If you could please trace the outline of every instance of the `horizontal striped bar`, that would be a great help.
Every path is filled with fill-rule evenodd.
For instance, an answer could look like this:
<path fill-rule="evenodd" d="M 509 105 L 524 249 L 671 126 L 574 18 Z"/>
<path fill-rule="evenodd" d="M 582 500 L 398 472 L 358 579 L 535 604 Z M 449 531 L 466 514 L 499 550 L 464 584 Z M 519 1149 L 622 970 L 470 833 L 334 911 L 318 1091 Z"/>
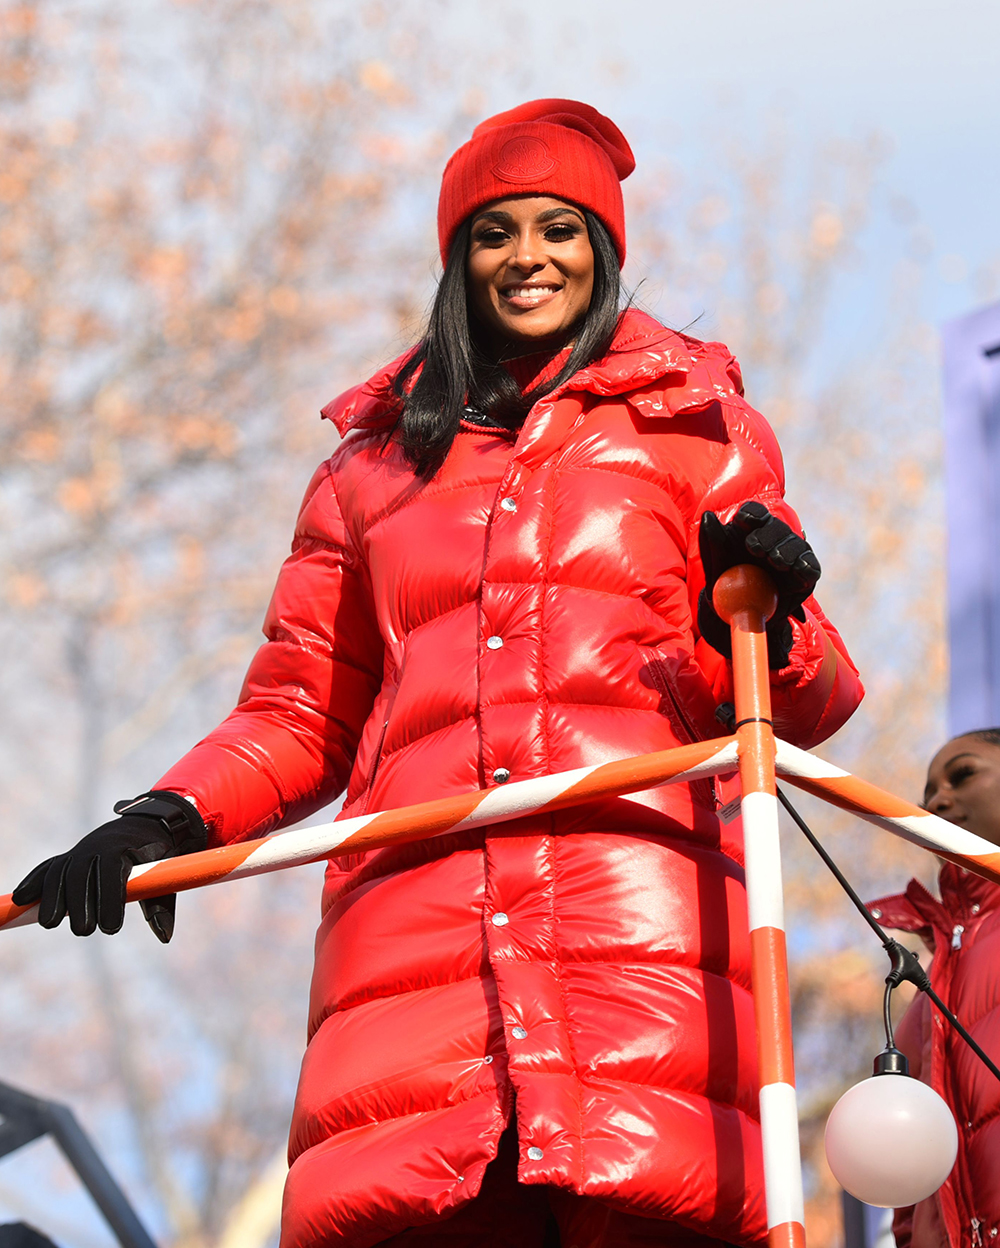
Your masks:
<path fill-rule="evenodd" d="M 258 840 L 219 847 L 184 856 L 134 867 L 128 881 L 128 900 L 137 900 L 273 871 L 392 844 L 413 841 L 456 830 L 503 822 L 534 814 L 543 814 L 597 799 L 612 797 L 736 770 L 738 765 L 736 737 L 728 737 L 513 783 L 393 810 L 276 833 Z M 9 896 L 0 896 L 0 928 L 24 925 L 36 921 L 38 907 L 15 907 Z"/>
<path fill-rule="evenodd" d="M 776 746 L 778 775 L 806 791 L 885 829 L 922 848 L 930 851 L 1000 884 L 1000 847 L 916 806 L 813 755 L 779 740 Z"/>

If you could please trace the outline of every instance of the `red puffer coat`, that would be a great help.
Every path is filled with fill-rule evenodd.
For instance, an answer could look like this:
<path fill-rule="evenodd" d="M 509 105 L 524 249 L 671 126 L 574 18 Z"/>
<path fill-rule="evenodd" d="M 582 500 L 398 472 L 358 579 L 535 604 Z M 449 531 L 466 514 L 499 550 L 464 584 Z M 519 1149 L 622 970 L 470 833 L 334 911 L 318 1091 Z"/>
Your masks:
<path fill-rule="evenodd" d="M 909 1058 L 911 1073 L 935 1089 L 951 1106 L 959 1128 L 959 1153 L 955 1168 L 939 1192 L 914 1206 L 896 1212 L 893 1229 L 900 1248 L 989 1248 L 1000 1241 L 1000 1084 L 924 996 L 919 995 L 896 1028 L 896 1044 Z M 914 879 L 904 894 L 875 901 L 868 906 L 885 927 L 918 933 L 934 954 L 930 970 L 932 986 L 995 1063 L 1000 1064 L 1000 887 L 949 863 L 940 871 L 940 902 Z"/>
<path fill-rule="evenodd" d="M 265 625 L 266 635 L 234 713 L 157 784 L 195 798 L 220 842 L 254 836 L 312 813 L 348 785 L 344 817 L 673 746 L 721 732 L 713 712 L 730 695 L 729 668 L 694 632 L 694 604 L 704 581 L 697 554 L 697 522 L 707 508 L 729 516 L 742 500 L 758 499 L 797 526 L 783 499 L 781 455 L 769 426 L 742 399 L 738 368 L 726 348 L 682 337 L 633 310 L 625 319 L 609 355 L 536 404 L 517 436 L 464 427 L 432 482 L 418 481 L 387 434 L 393 420 L 388 370 L 326 408 L 345 440 L 312 480 Z M 746 910 L 738 821 L 721 826 L 711 783 L 698 782 L 330 863 L 318 936 L 309 1033 L 291 1134 L 282 1246 L 368 1245 L 452 1211 L 475 1194 L 516 1101 L 521 1180 L 569 1189 L 736 1243 L 765 1238 Z M 811 599 L 788 668 L 773 674 L 775 723 L 782 736 L 807 747 L 833 733 L 857 706 L 862 688 L 838 637 Z"/>

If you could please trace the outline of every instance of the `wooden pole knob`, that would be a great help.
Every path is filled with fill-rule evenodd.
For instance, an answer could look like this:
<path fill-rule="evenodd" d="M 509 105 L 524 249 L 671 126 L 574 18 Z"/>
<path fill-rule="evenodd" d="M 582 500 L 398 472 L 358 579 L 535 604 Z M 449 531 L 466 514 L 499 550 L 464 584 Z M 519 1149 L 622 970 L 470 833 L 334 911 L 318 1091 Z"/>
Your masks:
<path fill-rule="evenodd" d="M 738 615 L 749 613 L 764 622 L 772 617 L 777 607 L 778 596 L 771 577 L 766 571 L 756 565 L 742 564 L 730 568 L 719 577 L 713 591 L 713 605 L 716 612 L 723 621 L 731 625 Z"/>

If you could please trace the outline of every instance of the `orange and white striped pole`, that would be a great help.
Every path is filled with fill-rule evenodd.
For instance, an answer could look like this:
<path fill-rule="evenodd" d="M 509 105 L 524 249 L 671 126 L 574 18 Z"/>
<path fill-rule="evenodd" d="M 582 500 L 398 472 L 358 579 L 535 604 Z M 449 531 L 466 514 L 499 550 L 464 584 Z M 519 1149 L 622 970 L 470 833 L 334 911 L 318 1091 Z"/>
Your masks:
<path fill-rule="evenodd" d="M 777 606 L 777 594 L 767 573 L 752 565 L 740 565 L 724 573 L 716 583 L 712 600 L 718 615 L 731 626 L 737 743 L 742 797 L 741 807 L 750 934 L 752 987 L 754 996 L 760 1088 L 760 1108 L 769 1248 L 805 1248 L 804 1207 L 794 1070 L 775 774 L 775 741 L 771 715 L 770 686 L 765 625 Z"/>

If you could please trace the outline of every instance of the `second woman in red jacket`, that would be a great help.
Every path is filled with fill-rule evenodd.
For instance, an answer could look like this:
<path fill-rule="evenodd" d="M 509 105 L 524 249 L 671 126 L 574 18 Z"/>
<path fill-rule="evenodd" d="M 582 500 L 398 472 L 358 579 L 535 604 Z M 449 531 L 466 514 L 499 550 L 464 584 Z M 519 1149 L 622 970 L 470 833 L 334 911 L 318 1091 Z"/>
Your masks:
<path fill-rule="evenodd" d="M 925 997 L 919 993 L 896 1028 L 896 1042 L 909 1058 L 911 1074 L 933 1087 L 950 1105 L 959 1129 L 959 1154 L 954 1169 L 938 1191 L 915 1206 L 896 1211 L 894 1230 L 898 1248 L 987 1248 L 1000 1242 L 1000 1084 Z M 869 908 L 885 927 L 918 933 L 933 954 L 930 970 L 932 986 L 991 1058 L 1000 1063 L 1000 886 L 947 862 L 939 873 L 939 900 L 914 878 L 903 894 L 872 902 Z M 929 767 L 923 804 L 930 811 L 1000 846 L 1000 728 L 970 732 L 951 740 L 937 752 Z"/>
<path fill-rule="evenodd" d="M 781 457 L 770 427 L 744 400 L 738 366 L 725 347 L 681 335 L 618 303 L 625 234 L 620 183 L 635 164 L 621 131 L 592 107 L 544 99 L 485 121 L 446 166 L 438 214 L 444 273 L 427 332 L 417 349 L 325 408 L 343 440 L 313 478 L 238 707 L 158 783 L 154 800 L 197 809 L 187 822 L 218 845 L 303 819 L 347 789 L 344 816 L 498 785 L 722 734 L 718 709 L 732 698 L 725 632 L 709 606 L 699 540 L 716 567 L 756 557 L 776 574 L 783 608 L 768 630 L 776 731 L 806 747 L 833 733 L 856 708 L 862 689 L 841 642 L 810 595 L 819 568 L 784 497 Z M 281 1248 L 377 1244 L 578 1245 L 760 1243 L 766 1237 L 740 819 L 708 780 L 332 862 L 326 877 L 305 1056 L 291 1135 Z M 70 867 L 46 864 L 42 918 L 51 925 L 69 911 L 75 931 L 120 923 L 116 898 L 83 900 L 85 854 L 122 853 L 123 832 L 107 824 Z"/>

